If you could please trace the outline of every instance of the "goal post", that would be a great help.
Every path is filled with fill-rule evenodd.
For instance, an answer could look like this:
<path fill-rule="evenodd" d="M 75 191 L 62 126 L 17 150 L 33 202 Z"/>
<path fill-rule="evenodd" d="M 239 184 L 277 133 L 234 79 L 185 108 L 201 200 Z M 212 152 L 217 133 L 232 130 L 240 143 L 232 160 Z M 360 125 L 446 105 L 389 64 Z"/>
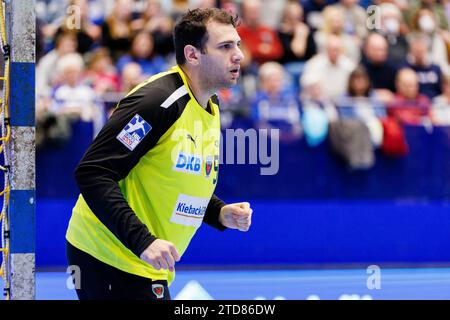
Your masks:
<path fill-rule="evenodd" d="M 9 105 L 9 119 L 4 119 L 10 123 L 11 135 L 10 143 L 5 147 L 9 161 L 10 194 L 8 208 L 10 245 L 9 249 L 10 257 L 9 263 L 10 277 L 10 299 L 17 300 L 24 300 L 35 299 L 35 229 L 35 99 L 35 47 L 36 39 L 35 0 L 22 0 L 18 1 L 5 1 L 7 39 L 10 50 L 10 63 L 9 84 L 10 88 Z"/>

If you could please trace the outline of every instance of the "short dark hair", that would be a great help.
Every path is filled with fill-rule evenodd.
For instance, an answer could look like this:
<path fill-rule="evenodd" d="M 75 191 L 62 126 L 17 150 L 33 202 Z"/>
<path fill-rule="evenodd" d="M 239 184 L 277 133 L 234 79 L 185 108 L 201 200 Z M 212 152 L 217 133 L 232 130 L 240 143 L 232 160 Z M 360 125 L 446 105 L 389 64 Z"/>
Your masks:
<path fill-rule="evenodd" d="M 235 29 L 239 24 L 239 20 L 237 16 L 234 16 L 222 9 L 214 8 L 207 8 L 205 9 L 198 9 L 190 10 L 176 23 L 173 34 L 174 44 L 177 64 L 182 65 L 186 62 L 184 54 L 184 47 L 187 45 L 191 45 L 201 50 L 203 50 L 208 38 L 206 26 L 211 20 L 219 23 L 232 25 Z"/>

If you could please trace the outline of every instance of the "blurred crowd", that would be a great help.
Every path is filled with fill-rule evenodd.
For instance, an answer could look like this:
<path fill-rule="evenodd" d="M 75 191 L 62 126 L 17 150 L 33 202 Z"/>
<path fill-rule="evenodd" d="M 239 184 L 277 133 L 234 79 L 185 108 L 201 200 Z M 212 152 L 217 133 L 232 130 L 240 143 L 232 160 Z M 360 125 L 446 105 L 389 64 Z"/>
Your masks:
<path fill-rule="evenodd" d="M 401 156 L 408 152 L 403 126 L 422 126 L 429 130 L 436 126 L 450 125 L 450 0 L 444 0 L 360 0 L 142 0 L 36 0 L 37 26 L 37 57 L 36 80 L 37 104 L 37 147 L 54 137 L 65 136 L 72 120 L 92 122 L 97 133 L 117 103 L 126 93 L 143 80 L 175 64 L 171 31 L 177 18 L 189 9 L 200 7 L 221 7 L 239 15 L 241 22 L 238 29 L 245 58 L 242 64 L 242 76 L 237 86 L 217 92 L 221 103 L 223 127 L 237 127 L 242 119 L 250 120 L 255 128 L 279 129 L 282 144 L 304 139 L 313 148 L 328 139 L 334 151 L 355 168 L 370 168 L 374 162 L 374 151 L 379 148 L 388 155 Z"/>

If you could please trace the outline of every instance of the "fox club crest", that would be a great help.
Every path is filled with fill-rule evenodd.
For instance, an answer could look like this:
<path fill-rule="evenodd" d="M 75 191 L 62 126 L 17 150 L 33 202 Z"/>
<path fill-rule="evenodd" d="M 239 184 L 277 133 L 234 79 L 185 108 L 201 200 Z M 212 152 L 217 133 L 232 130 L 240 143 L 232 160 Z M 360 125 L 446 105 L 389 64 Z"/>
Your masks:
<path fill-rule="evenodd" d="M 161 284 L 152 284 L 152 291 L 158 299 L 160 299 L 164 297 L 164 286 Z"/>

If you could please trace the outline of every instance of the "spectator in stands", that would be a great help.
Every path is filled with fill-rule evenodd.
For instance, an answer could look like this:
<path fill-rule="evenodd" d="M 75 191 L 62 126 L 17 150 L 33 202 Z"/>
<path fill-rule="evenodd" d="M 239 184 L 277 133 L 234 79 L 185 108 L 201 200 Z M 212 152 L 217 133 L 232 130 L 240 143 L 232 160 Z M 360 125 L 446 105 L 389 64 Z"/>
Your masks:
<path fill-rule="evenodd" d="M 70 33 L 65 34 L 61 33 L 55 37 L 55 48 L 51 51 L 46 54 L 39 62 L 36 67 L 36 93 L 39 98 L 43 98 L 51 96 L 51 89 L 54 83 L 55 79 L 55 74 L 54 69 L 57 62 L 60 58 L 67 54 L 71 53 L 76 52 L 77 44 L 76 38 L 74 34 Z"/>
<path fill-rule="evenodd" d="M 85 79 L 90 85 L 94 89 L 95 93 L 99 96 L 109 92 L 118 92 L 120 89 L 119 76 L 116 69 L 113 64 L 108 48 L 98 47 L 100 48 L 95 49 L 90 56 L 88 67 L 85 75 Z"/>
<path fill-rule="evenodd" d="M 60 86 L 56 87 L 53 96 L 53 102 L 50 107 L 51 111 L 57 114 L 64 114 L 69 115 L 75 119 L 80 119 L 87 122 L 96 120 L 100 120 L 99 108 L 96 104 L 96 99 L 95 92 L 89 86 L 82 83 L 82 79 L 84 70 L 84 62 L 80 54 L 75 53 L 71 53 L 60 58 L 56 66 L 56 71 L 59 77 Z"/>
<path fill-rule="evenodd" d="M 62 0 L 57 2 L 46 0 L 35 0 L 35 8 L 36 18 L 40 19 L 46 24 L 51 24 L 58 20 L 57 25 L 61 23 L 65 15 L 66 11 L 69 1 L 67 0 Z"/>
<path fill-rule="evenodd" d="M 408 9 L 405 13 L 406 17 L 411 29 L 415 29 L 415 18 L 418 13 L 422 8 L 429 9 L 432 13 L 435 18 L 436 24 L 437 22 L 437 27 L 444 30 L 448 30 L 449 26 L 448 18 L 447 17 L 443 6 L 440 2 L 442 1 L 430 0 L 410 0 Z"/>
<path fill-rule="evenodd" d="M 67 14 L 63 22 L 56 32 L 57 35 L 61 33 L 73 33 L 77 39 L 77 50 L 80 54 L 84 54 L 90 50 L 101 39 L 101 29 L 90 21 L 88 16 L 89 8 L 88 0 L 70 0 L 70 8 L 78 8 L 75 10 L 66 10 Z"/>
<path fill-rule="evenodd" d="M 220 7 L 225 10 L 235 15 L 239 13 L 239 7 L 237 3 L 233 0 L 219 0 Z"/>
<path fill-rule="evenodd" d="M 107 0 L 88 0 L 89 4 L 89 18 L 91 22 L 99 26 L 103 23 L 106 17 L 111 13 L 114 6 L 115 1 Z"/>
<path fill-rule="evenodd" d="M 339 114 L 343 117 L 357 117 L 363 119 L 367 119 L 375 117 L 384 117 L 386 113 L 383 105 L 377 97 L 375 92 L 373 91 L 370 79 L 365 69 L 362 65 L 358 65 L 352 72 L 349 77 L 347 93 L 343 97 L 338 100 Z"/>
<path fill-rule="evenodd" d="M 272 29 L 277 30 L 281 22 L 282 17 L 285 5 L 290 1 L 300 2 L 297 0 L 261 0 L 263 9 L 261 12 L 260 23 Z"/>
<path fill-rule="evenodd" d="M 407 68 L 402 68 L 397 75 L 396 82 L 397 92 L 394 101 L 388 105 L 388 114 L 398 119 L 402 124 L 417 125 L 424 125 L 429 122 L 430 102 L 428 97 L 419 93 L 419 84 L 417 75 L 414 70 Z"/>
<path fill-rule="evenodd" d="M 195 3 L 196 3 L 196 7 L 201 8 L 210 8 L 219 7 L 218 2 L 219 1 L 213 0 L 196 0 Z"/>
<path fill-rule="evenodd" d="M 348 86 L 347 94 L 337 101 L 337 105 L 340 117 L 345 118 L 358 119 L 364 122 L 369 130 L 371 140 L 374 146 L 380 146 L 382 142 L 382 124 L 379 118 L 383 118 L 387 115 L 383 103 L 377 98 L 376 94 L 372 89 L 369 77 L 365 69 L 362 65 L 359 65 L 350 75 Z"/>
<path fill-rule="evenodd" d="M 129 54 L 124 55 L 117 61 L 117 66 L 119 73 L 122 73 L 124 66 L 130 62 L 134 62 L 139 64 L 141 66 L 144 76 L 149 77 L 153 75 L 163 71 L 167 68 L 166 63 L 163 57 L 158 55 L 154 55 L 154 43 L 152 35 L 147 31 L 141 31 L 133 38 L 131 48 Z"/>
<path fill-rule="evenodd" d="M 447 21 L 450 21 L 450 0 L 442 0 L 439 2 L 441 2 Z"/>
<path fill-rule="evenodd" d="M 310 27 L 313 31 L 319 29 L 323 22 L 322 12 L 325 8 L 331 4 L 335 4 L 338 0 L 300 0 L 302 4 L 304 9 L 305 21 Z"/>
<path fill-rule="evenodd" d="M 350 74 L 356 65 L 346 56 L 342 52 L 342 41 L 341 37 L 335 35 L 331 35 L 326 38 L 326 52 L 318 54 L 306 63 L 300 82 L 302 87 L 306 83 L 311 83 L 308 78 L 315 77 L 319 77 L 321 91 L 325 98 L 330 99 L 334 99 L 343 95 L 346 91 L 348 83 L 348 79 Z"/>
<path fill-rule="evenodd" d="M 173 21 L 168 15 L 165 15 L 162 9 L 160 0 L 147 0 L 145 8 L 138 19 L 134 20 L 132 23 L 133 30 L 138 31 L 144 30 L 151 33 L 154 39 L 156 53 L 161 55 L 166 56 L 174 51 L 173 41 L 172 37 Z"/>
<path fill-rule="evenodd" d="M 283 54 L 283 48 L 277 33 L 272 29 L 260 23 L 261 5 L 261 0 L 243 0 L 242 5 L 242 24 L 237 28 L 242 41 L 251 53 L 252 58 L 258 65 L 268 61 L 277 60 L 281 58 Z"/>
<path fill-rule="evenodd" d="M 303 9 L 298 1 L 288 1 L 285 6 L 281 23 L 277 33 L 282 43 L 284 53 L 280 60 L 291 77 L 294 84 L 298 87 L 299 78 L 304 66 L 304 63 L 316 54 L 317 50 L 313 35 L 308 25 L 303 22 Z"/>
<path fill-rule="evenodd" d="M 397 6 L 391 3 L 383 3 L 380 5 L 381 19 L 381 28 L 377 31 L 385 37 L 388 43 L 388 60 L 397 65 L 403 64 L 409 48 L 408 42 L 403 32 L 406 28 L 401 11 Z"/>
<path fill-rule="evenodd" d="M 434 98 L 432 102 L 432 110 L 431 112 L 432 122 L 437 125 L 443 125 L 450 126 L 450 76 L 445 76 L 443 80 L 443 94 L 439 96 Z"/>
<path fill-rule="evenodd" d="M 42 25 L 41 31 L 44 39 L 45 47 L 54 39 L 56 32 L 61 24 L 63 23 L 69 1 L 67 0 L 56 1 L 40 0 L 36 0 L 35 4 L 36 20 L 40 22 L 39 24 Z"/>
<path fill-rule="evenodd" d="M 334 103 L 322 93 L 320 74 L 311 74 L 311 75 L 303 79 L 302 84 L 301 98 L 302 114 L 301 121 L 305 139 L 308 145 L 314 147 L 319 145 L 327 138 L 329 123 L 336 121 L 339 118 Z"/>
<path fill-rule="evenodd" d="M 236 125 L 236 127 L 240 127 L 240 121 L 243 121 L 253 127 L 253 123 L 249 123 L 249 120 L 251 121 L 251 108 L 250 104 L 248 100 L 245 96 L 241 85 L 239 83 L 231 88 L 224 88 L 220 89 L 217 93 L 220 102 L 221 114 L 220 112 L 221 124 L 222 128 L 229 128 L 233 125 Z"/>
<path fill-rule="evenodd" d="M 364 39 L 367 35 L 367 29 L 366 25 L 367 15 L 365 10 L 358 4 L 359 0 L 341 0 L 336 4 L 332 6 L 339 9 L 344 13 L 344 33 L 351 35 L 356 35 L 360 39 Z"/>
<path fill-rule="evenodd" d="M 423 34 L 416 34 L 410 38 L 410 51 L 407 58 L 407 62 L 406 66 L 412 69 L 417 73 L 419 85 L 419 92 L 425 95 L 429 98 L 432 99 L 442 93 L 441 89 L 442 83 L 442 75 L 440 67 L 437 65 L 432 63 L 429 53 L 430 42 L 428 37 Z"/>
<path fill-rule="evenodd" d="M 376 92 L 379 99 L 385 103 L 389 103 L 394 97 L 393 92 L 395 92 L 395 78 L 397 70 L 396 66 L 388 60 L 388 45 L 386 39 L 380 34 L 372 32 L 370 33 L 365 42 L 363 49 L 363 57 L 361 62 L 368 74 L 374 89 Z"/>
<path fill-rule="evenodd" d="M 303 23 L 303 7 L 296 1 L 288 1 L 285 6 L 281 23 L 278 31 L 278 35 L 282 44 L 284 53 L 280 60 L 282 64 L 302 61 L 303 62 L 309 59 L 316 54 L 316 46 L 314 41 L 313 34 L 307 24 Z"/>
<path fill-rule="evenodd" d="M 131 45 L 132 34 L 132 28 L 131 24 L 132 20 L 132 0 L 116 0 L 111 14 L 107 17 L 102 25 L 102 45 L 108 48 L 110 51 L 114 61 L 117 61 L 119 57 L 127 52 Z"/>
<path fill-rule="evenodd" d="M 431 55 L 431 61 L 436 64 L 439 65 L 443 73 L 450 74 L 449 56 L 450 34 L 448 30 L 439 29 L 433 11 L 427 8 L 422 8 L 418 10 L 413 18 L 412 24 L 412 29 L 414 32 L 423 33 L 429 36 L 431 40 L 431 44 L 429 48 Z"/>
<path fill-rule="evenodd" d="M 123 93 L 127 93 L 144 80 L 144 76 L 140 65 L 134 62 L 129 62 L 131 63 L 126 64 L 123 69 L 121 75 L 121 92 Z"/>
<path fill-rule="evenodd" d="M 189 0 L 172 0 L 171 13 L 171 17 L 174 21 L 178 20 L 179 17 L 185 13 L 186 13 L 189 8 L 190 2 L 189 4 Z"/>
<path fill-rule="evenodd" d="M 280 129 L 280 141 L 289 142 L 299 138 L 301 133 L 299 103 L 296 93 L 287 86 L 287 75 L 282 65 L 276 62 L 267 62 L 259 67 L 259 83 L 260 87 L 252 104 L 253 106 L 254 118 L 258 128 L 265 128 L 269 129 L 274 128 Z"/>
<path fill-rule="evenodd" d="M 331 35 L 341 38 L 343 49 L 343 53 L 351 59 L 356 64 L 360 59 L 360 51 L 361 39 L 356 35 L 350 35 L 345 33 L 344 26 L 344 12 L 340 8 L 333 6 L 329 6 L 323 10 L 322 14 L 323 16 L 323 24 L 319 31 L 315 32 L 314 38 L 319 52 L 325 52 L 327 39 Z"/>

